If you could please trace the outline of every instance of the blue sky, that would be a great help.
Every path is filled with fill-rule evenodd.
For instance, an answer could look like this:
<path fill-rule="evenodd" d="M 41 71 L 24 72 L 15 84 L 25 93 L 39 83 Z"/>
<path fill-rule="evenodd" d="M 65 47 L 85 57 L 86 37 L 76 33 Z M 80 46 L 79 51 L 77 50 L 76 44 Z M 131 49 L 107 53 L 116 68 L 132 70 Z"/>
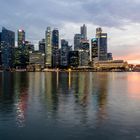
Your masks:
<path fill-rule="evenodd" d="M 4 26 L 16 32 L 21 28 L 25 30 L 26 32 L 27 39 L 35 43 L 37 43 L 40 39 L 44 38 L 45 30 L 47 26 L 51 26 L 53 28 L 59 28 L 60 32 L 61 38 L 64 38 L 68 40 L 72 43 L 74 33 L 78 33 L 80 30 L 80 26 L 85 23 L 88 28 L 88 34 L 89 40 L 95 36 L 95 31 L 98 26 L 102 27 L 104 32 L 108 32 L 108 48 L 113 54 L 116 59 L 123 59 L 127 60 L 131 63 L 140 63 L 140 4 L 140 0 L 80 0 L 1 0 L 0 9 L 0 27 Z"/>

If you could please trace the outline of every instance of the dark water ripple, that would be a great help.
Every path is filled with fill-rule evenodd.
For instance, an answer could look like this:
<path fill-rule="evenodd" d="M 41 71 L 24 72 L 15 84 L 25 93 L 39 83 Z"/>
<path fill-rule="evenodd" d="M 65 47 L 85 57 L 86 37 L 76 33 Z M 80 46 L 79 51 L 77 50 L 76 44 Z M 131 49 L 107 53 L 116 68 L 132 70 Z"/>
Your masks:
<path fill-rule="evenodd" d="M 53 72 L 43 73 L 14 73 L 4 72 L 0 74 L 0 140 L 7 140 L 11 139 L 16 140 L 32 140 L 66 140 L 85 140 L 89 139 L 102 140 L 131 140 L 140 139 L 140 73 L 97 73 L 83 72 L 57 73 Z"/>

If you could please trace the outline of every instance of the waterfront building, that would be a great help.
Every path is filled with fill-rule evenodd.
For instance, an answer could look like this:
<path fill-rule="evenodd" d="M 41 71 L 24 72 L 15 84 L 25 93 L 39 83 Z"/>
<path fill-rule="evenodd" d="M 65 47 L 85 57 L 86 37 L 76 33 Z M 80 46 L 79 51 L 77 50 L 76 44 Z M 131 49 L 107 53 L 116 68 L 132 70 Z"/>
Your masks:
<path fill-rule="evenodd" d="M 13 67 L 17 69 L 25 69 L 29 63 L 29 52 L 28 48 L 18 47 L 19 48 L 15 48 L 13 54 L 14 54 L 13 61 Z"/>
<path fill-rule="evenodd" d="M 41 39 L 43 40 L 39 41 L 39 52 L 46 54 L 45 53 L 45 39 Z"/>
<path fill-rule="evenodd" d="M 2 53 L 1 51 L 2 55 L 2 67 L 5 69 L 10 69 L 12 67 L 13 63 L 12 60 L 13 62 L 13 50 L 15 46 L 15 34 L 14 32 L 7 29 L 3 27 L 2 29 L 1 38 L 1 49 Z"/>
<path fill-rule="evenodd" d="M 82 26 L 81 27 L 81 34 L 82 40 L 87 40 L 87 28 L 85 24 Z"/>
<path fill-rule="evenodd" d="M 48 26 L 45 34 L 45 53 L 46 57 L 45 64 L 47 68 L 51 68 L 52 66 L 52 37 L 51 28 L 49 27 Z"/>
<path fill-rule="evenodd" d="M 78 67 L 79 65 L 79 52 L 77 51 L 70 51 L 69 54 L 69 58 L 68 56 L 69 62 L 69 66 L 72 67 Z"/>
<path fill-rule="evenodd" d="M 82 37 L 82 35 L 80 34 L 75 34 L 74 39 L 74 50 L 76 51 L 80 49 L 80 45 Z"/>
<path fill-rule="evenodd" d="M 68 67 L 68 63 L 69 65 L 68 60 L 69 53 L 72 49 L 72 46 L 69 46 L 68 41 L 67 41 L 63 39 L 61 41 L 61 51 L 60 55 L 61 53 L 60 66 L 63 67 Z"/>
<path fill-rule="evenodd" d="M 45 54 L 42 53 L 38 51 L 34 51 L 34 52 L 29 54 L 29 64 L 27 68 L 28 70 L 31 69 L 36 69 L 40 70 L 44 68 L 45 66 Z"/>
<path fill-rule="evenodd" d="M 128 63 L 122 60 L 109 60 L 107 61 L 99 61 L 94 63 L 94 68 L 97 70 L 129 70 L 129 66 Z"/>
<path fill-rule="evenodd" d="M 25 47 L 25 31 L 20 29 L 18 31 L 18 47 L 23 48 L 21 47 Z"/>
<path fill-rule="evenodd" d="M 87 67 L 89 64 L 89 51 L 87 50 L 79 50 L 79 67 Z"/>
<path fill-rule="evenodd" d="M 90 59 L 90 45 L 88 40 L 81 40 L 80 47 L 79 51 L 78 49 L 79 53 L 79 66 L 88 66 Z"/>
<path fill-rule="evenodd" d="M 98 60 L 98 42 L 97 38 L 93 38 L 92 40 L 91 38 L 91 58 L 92 62 L 94 62 Z"/>
<path fill-rule="evenodd" d="M 59 65 L 59 33 L 58 29 L 54 29 L 52 32 L 52 66 L 53 68 L 57 68 Z"/>
<path fill-rule="evenodd" d="M 96 31 L 96 36 L 98 43 L 98 59 L 99 61 L 103 61 L 107 60 L 107 33 L 103 33 L 101 28 L 97 28 Z"/>

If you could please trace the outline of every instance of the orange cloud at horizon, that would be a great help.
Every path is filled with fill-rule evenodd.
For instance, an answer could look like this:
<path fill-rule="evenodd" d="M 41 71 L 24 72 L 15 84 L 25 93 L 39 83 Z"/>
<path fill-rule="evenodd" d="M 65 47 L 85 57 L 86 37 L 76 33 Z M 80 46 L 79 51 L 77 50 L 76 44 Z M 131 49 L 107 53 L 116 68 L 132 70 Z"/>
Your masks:
<path fill-rule="evenodd" d="M 140 53 L 138 53 L 134 52 L 136 53 L 126 55 L 124 56 L 114 56 L 114 59 L 119 59 L 124 60 L 131 64 L 140 64 Z"/>

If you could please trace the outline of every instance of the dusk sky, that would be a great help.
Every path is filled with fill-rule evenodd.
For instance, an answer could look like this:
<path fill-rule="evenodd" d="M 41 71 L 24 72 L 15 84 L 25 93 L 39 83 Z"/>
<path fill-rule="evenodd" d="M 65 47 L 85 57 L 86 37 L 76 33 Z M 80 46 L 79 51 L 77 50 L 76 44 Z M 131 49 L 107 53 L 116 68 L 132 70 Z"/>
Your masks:
<path fill-rule="evenodd" d="M 104 32 L 108 32 L 108 51 L 113 53 L 114 59 L 122 59 L 127 60 L 131 63 L 140 63 L 140 0 L 80 0 L 0 0 L 0 27 L 4 26 L 5 27 L 16 32 L 21 28 L 26 31 L 26 38 L 34 43 L 36 43 L 40 40 L 45 37 L 45 31 L 47 26 L 51 26 L 53 30 L 53 28 L 58 28 L 60 31 L 60 37 L 68 40 L 73 45 L 73 40 L 74 34 L 80 32 L 80 26 L 86 23 L 88 30 L 88 39 L 95 37 L 95 32 L 97 27 L 102 27 Z"/>

